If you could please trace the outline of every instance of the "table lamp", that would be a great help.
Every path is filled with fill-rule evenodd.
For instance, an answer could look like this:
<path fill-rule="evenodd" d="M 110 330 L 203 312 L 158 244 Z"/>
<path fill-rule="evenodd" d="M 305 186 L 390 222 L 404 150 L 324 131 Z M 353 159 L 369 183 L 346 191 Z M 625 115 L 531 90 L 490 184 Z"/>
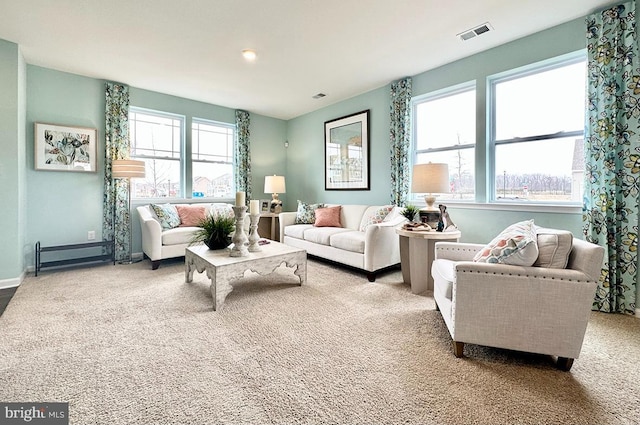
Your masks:
<path fill-rule="evenodd" d="M 271 176 L 265 176 L 264 193 L 272 193 L 272 198 L 270 206 L 270 211 L 273 213 L 280 213 L 282 210 L 282 201 L 278 199 L 278 193 L 286 193 L 285 176 L 280 176 L 275 175 Z"/>
<path fill-rule="evenodd" d="M 418 164 L 414 165 L 413 169 L 411 191 L 414 193 L 421 193 L 425 194 L 425 198 L 426 208 L 421 211 L 421 219 L 428 224 L 435 229 L 440 217 L 440 211 L 438 207 L 434 205 L 436 198 L 433 193 L 446 193 L 450 192 L 450 188 L 448 164 L 444 163 L 428 163 L 424 164 Z"/>

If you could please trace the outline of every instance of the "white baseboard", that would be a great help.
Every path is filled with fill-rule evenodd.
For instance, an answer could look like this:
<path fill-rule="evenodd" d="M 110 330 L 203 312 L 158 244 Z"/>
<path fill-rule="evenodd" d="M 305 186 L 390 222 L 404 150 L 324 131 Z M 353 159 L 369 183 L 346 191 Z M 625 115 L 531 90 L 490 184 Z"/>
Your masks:
<path fill-rule="evenodd" d="M 640 308 L 636 308 L 635 313 L 635 317 L 640 319 Z"/>
<path fill-rule="evenodd" d="M 0 280 L 0 289 L 5 289 L 17 287 L 21 284 L 25 277 L 25 272 L 22 272 L 21 275 L 15 278 L 8 279 L 4 279 Z"/>

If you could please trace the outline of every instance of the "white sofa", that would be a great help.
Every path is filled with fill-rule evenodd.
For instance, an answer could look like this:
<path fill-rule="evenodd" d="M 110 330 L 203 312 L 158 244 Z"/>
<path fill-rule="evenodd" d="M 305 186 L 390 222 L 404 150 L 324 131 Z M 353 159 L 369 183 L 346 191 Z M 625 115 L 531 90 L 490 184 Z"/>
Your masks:
<path fill-rule="evenodd" d="M 304 249 L 311 255 L 329 260 L 366 271 L 369 282 L 374 282 L 378 271 L 400 264 L 399 237 L 394 230 L 407 220 L 401 215 L 401 208 L 395 207 L 386 217 L 383 222 L 368 225 L 364 231 L 359 230 L 363 219 L 378 211 L 383 206 L 353 205 L 341 205 L 340 220 L 342 227 L 316 227 L 312 224 L 295 224 L 297 212 L 285 212 L 279 214 L 280 226 L 280 239 L 284 244 Z M 336 204 L 326 204 L 328 208 Z"/>
<path fill-rule="evenodd" d="M 184 227 L 177 227 L 170 229 L 163 229 L 156 215 L 150 205 L 143 205 L 136 208 L 140 219 L 142 238 L 142 247 L 143 253 L 152 261 L 152 269 L 155 270 L 159 267 L 161 260 L 171 258 L 185 256 L 185 250 L 189 245 L 194 233 L 199 228 L 190 226 Z M 200 203 L 196 204 L 173 204 L 177 206 L 190 205 L 202 205 L 209 209 L 215 206 L 220 207 L 222 206 L 231 208 L 231 204 L 213 203 Z M 247 214 L 245 222 L 245 231 L 248 231 L 248 226 L 249 220 Z"/>
<path fill-rule="evenodd" d="M 434 281 L 434 298 L 453 340 L 453 349 L 456 357 L 462 357 L 465 343 L 557 356 L 559 369 L 569 370 L 574 360 L 580 353 L 603 260 L 604 248 L 582 240 L 572 238 L 570 232 L 557 231 L 553 229 L 545 229 L 538 236 L 539 255 L 533 266 L 523 266 L 477 262 L 472 261 L 476 253 L 483 249 L 486 245 L 465 243 L 441 242 L 436 243 L 432 274 Z M 568 243 L 568 247 L 563 249 L 562 245 Z"/>

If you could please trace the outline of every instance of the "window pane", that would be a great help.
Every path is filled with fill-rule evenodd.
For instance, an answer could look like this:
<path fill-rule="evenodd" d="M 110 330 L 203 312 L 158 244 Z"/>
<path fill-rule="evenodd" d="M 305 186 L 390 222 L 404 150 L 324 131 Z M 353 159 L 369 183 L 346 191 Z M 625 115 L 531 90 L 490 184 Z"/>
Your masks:
<path fill-rule="evenodd" d="M 584 174 L 583 143 L 583 138 L 559 138 L 540 141 L 496 145 L 495 154 L 496 165 L 495 182 L 496 199 L 503 200 L 520 200 L 550 202 L 580 202 L 582 194 L 582 179 Z"/>
<path fill-rule="evenodd" d="M 153 197 L 177 197 L 181 195 L 180 164 L 181 157 L 182 133 L 183 120 L 170 115 L 164 115 L 159 112 L 146 112 L 132 108 L 129 115 L 130 123 L 130 140 L 131 146 L 130 150 L 132 158 L 146 161 L 146 179 L 132 179 L 132 196 L 138 198 Z"/>
<path fill-rule="evenodd" d="M 192 193 L 193 197 L 204 197 L 227 198 L 231 197 L 234 191 L 233 172 L 233 156 L 234 128 L 230 126 L 202 120 L 194 120 L 192 126 L 192 148 L 193 172 Z"/>
<path fill-rule="evenodd" d="M 192 187 L 193 193 L 193 197 L 204 197 L 227 198 L 231 198 L 233 193 L 233 172 L 231 164 L 218 164 L 203 162 L 193 162 L 193 183 Z"/>
<path fill-rule="evenodd" d="M 476 114 L 475 89 L 440 97 L 439 97 L 416 104 L 415 116 L 416 126 L 415 145 L 417 150 L 430 149 L 465 144 L 475 144 Z"/>
<path fill-rule="evenodd" d="M 581 62 L 501 82 L 495 83 L 495 114 L 496 140 L 506 140 L 518 137 L 524 137 L 553 134 L 562 131 L 583 131 L 585 122 L 584 118 L 586 82 L 586 61 Z"/>
<path fill-rule="evenodd" d="M 147 158 L 137 158 L 145 161 L 145 179 L 131 179 L 132 192 L 134 198 L 165 197 L 176 197 L 180 195 L 180 162 L 177 160 L 171 160 Z"/>
<path fill-rule="evenodd" d="M 449 173 L 451 194 L 439 194 L 438 199 L 447 200 L 473 200 L 475 192 L 475 179 L 474 181 L 475 162 L 474 155 L 475 149 L 471 148 L 467 148 L 423 154 L 418 154 L 416 163 L 426 163 L 430 162 L 437 163 L 447 163 L 449 167 Z"/>

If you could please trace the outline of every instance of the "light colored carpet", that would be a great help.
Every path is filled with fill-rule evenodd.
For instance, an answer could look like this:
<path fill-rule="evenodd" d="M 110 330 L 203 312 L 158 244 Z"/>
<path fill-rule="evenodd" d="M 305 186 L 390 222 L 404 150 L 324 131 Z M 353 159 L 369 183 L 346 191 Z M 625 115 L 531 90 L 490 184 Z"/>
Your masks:
<path fill-rule="evenodd" d="M 640 423 L 640 320 L 633 317 L 592 313 L 582 353 L 569 373 L 556 370 L 552 357 L 467 345 L 465 359 L 453 357 L 450 337 L 431 297 L 413 296 L 397 270 L 381 276 L 375 283 L 369 283 L 364 275 L 309 260 L 307 284 L 297 287 L 295 276 L 283 274 L 265 280 L 252 275 L 238 282 L 219 312 L 213 312 L 208 282 L 203 274 L 195 274 L 193 284 L 185 284 L 182 262 L 169 263 L 152 272 L 147 261 L 132 265 L 111 265 L 68 271 L 48 271 L 26 278 L 0 319 L 0 401 L 69 401 L 71 424 L 633 424 Z"/>

